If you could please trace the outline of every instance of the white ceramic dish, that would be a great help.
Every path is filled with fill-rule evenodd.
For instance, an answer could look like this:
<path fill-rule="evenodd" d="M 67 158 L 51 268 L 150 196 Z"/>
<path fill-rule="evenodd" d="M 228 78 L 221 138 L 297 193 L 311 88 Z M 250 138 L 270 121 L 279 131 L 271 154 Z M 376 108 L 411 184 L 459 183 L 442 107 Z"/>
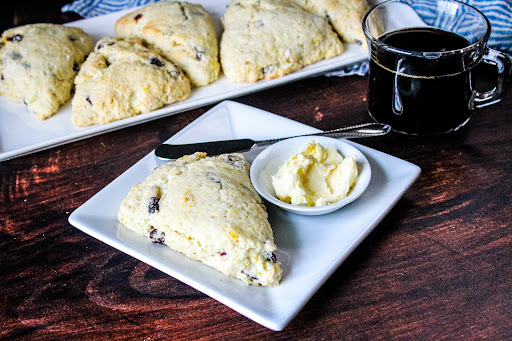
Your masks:
<path fill-rule="evenodd" d="M 358 199 L 341 210 L 319 216 L 302 216 L 268 205 L 269 218 L 277 247 L 276 256 L 282 264 L 283 277 L 280 285 L 272 288 L 247 286 L 239 280 L 227 277 L 215 270 L 161 245 L 154 244 L 124 227 L 117 219 L 117 212 L 122 201 L 132 186 L 142 181 L 153 172 L 154 168 L 165 163 L 150 153 L 117 178 L 71 214 L 69 220 L 71 224 L 86 233 L 164 272 L 208 295 L 262 325 L 273 330 L 281 330 L 288 324 L 327 279 L 388 213 L 420 174 L 420 169 L 411 163 L 352 142 L 345 141 L 361 151 L 366 157 L 372 168 L 372 177 L 367 189 Z M 319 132 L 315 128 L 251 107 L 226 100 L 213 108 L 168 140 L 167 143 L 188 143 L 243 138 L 259 140 Z M 243 154 L 251 162 L 261 152 L 260 148 Z"/>
<path fill-rule="evenodd" d="M 260 194 L 264 198 L 271 203 L 284 209 L 291 212 L 304 215 L 318 215 L 330 213 L 356 200 L 366 189 L 370 183 L 371 175 L 371 168 L 369 163 L 364 154 L 352 145 L 343 140 L 326 137 L 312 136 L 305 136 L 284 140 L 277 143 L 262 151 L 254 160 L 251 167 L 251 180 L 255 188 Z M 335 203 L 323 206 L 315 207 L 310 207 L 303 205 L 294 205 L 286 203 L 278 199 L 272 184 L 271 176 L 277 173 L 278 169 L 291 157 L 299 153 L 313 140 L 325 147 L 330 145 L 336 148 L 344 157 L 349 156 L 354 156 L 358 169 L 359 176 L 354 187 L 346 198 Z"/>
<path fill-rule="evenodd" d="M 0 96 L 0 161 L 10 159 L 71 142 L 174 114 L 223 100 L 266 89 L 352 64 L 368 58 L 367 51 L 355 44 L 345 44 L 345 50 L 340 56 L 319 62 L 286 76 L 271 80 L 252 83 L 231 83 L 222 74 L 219 80 L 207 86 L 193 89 L 190 98 L 167 106 L 155 111 L 103 125 L 99 125 L 87 127 L 77 127 L 71 121 L 71 106 L 70 101 L 62 107 L 56 115 L 44 121 L 37 120 L 34 114 L 30 113 L 23 104 L 16 104 L 5 96 Z M 81 28 L 92 36 L 96 41 L 103 37 L 114 35 L 113 27 L 118 18 L 134 10 L 134 8 L 102 16 L 78 21 L 68 24 Z M 224 13 L 228 0 L 207 1 L 203 0 L 188 0 L 192 2 L 202 4 L 211 14 L 219 38 L 222 31 L 221 17 Z"/>

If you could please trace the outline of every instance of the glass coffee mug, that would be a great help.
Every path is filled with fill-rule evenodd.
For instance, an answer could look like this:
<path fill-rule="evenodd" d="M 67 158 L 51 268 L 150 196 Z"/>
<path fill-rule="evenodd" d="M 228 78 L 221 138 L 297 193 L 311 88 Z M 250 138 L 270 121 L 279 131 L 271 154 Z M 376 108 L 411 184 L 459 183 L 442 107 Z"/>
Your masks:
<path fill-rule="evenodd" d="M 363 29 L 368 41 L 370 56 L 369 82 L 367 103 L 369 114 L 375 121 L 388 124 L 397 132 L 413 135 L 431 135 L 451 132 L 457 130 L 468 122 L 474 109 L 497 102 L 505 94 L 512 62 L 507 55 L 487 47 L 491 29 L 489 21 L 480 11 L 469 5 L 453 0 L 392 0 L 384 2 L 370 10 L 363 20 Z M 481 94 L 472 88 L 472 69 L 481 62 L 495 65 L 498 70 L 497 86 L 492 90 Z"/>

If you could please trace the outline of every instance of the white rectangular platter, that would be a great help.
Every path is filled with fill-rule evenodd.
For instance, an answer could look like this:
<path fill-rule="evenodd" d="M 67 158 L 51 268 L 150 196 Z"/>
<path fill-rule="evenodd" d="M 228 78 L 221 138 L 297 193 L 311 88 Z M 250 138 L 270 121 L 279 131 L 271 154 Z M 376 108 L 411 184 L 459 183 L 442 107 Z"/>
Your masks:
<path fill-rule="evenodd" d="M 15 103 L 5 96 L 0 96 L 0 161 L 10 159 L 53 147 L 159 118 L 217 102 L 226 99 L 240 96 L 326 72 L 367 59 L 367 51 L 356 44 L 345 44 L 345 50 L 340 56 L 319 62 L 286 76 L 277 79 L 260 81 L 255 83 L 232 83 L 222 75 L 219 80 L 207 86 L 193 89 L 191 96 L 187 99 L 167 106 L 155 111 L 103 125 L 99 125 L 87 127 L 77 127 L 71 121 L 71 105 L 69 101 L 62 107 L 56 115 L 44 121 L 37 120 L 34 114 L 30 113 L 24 105 Z M 74 22 L 68 25 L 79 27 L 92 36 L 96 41 L 106 36 L 114 36 L 113 27 L 118 18 L 134 10 L 132 9 Z M 192 2 L 202 4 L 212 16 L 219 41 L 222 31 L 221 17 L 223 16 L 228 0 L 207 1 L 203 0 L 188 0 Z"/>
<path fill-rule="evenodd" d="M 202 263 L 189 259 L 165 246 L 154 244 L 149 240 L 125 228 L 117 219 L 117 213 L 122 201 L 132 186 L 142 181 L 153 172 L 154 168 L 165 163 L 150 153 L 104 188 L 70 215 L 69 222 L 84 232 L 168 274 L 219 301 L 267 328 L 280 331 L 288 324 L 320 287 L 348 256 L 381 221 L 419 176 L 421 170 L 416 165 L 356 143 L 348 141 L 366 156 L 372 168 L 372 177 L 368 188 L 357 200 L 337 211 L 323 216 L 302 216 L 287 212 L 267 203 L 270 222 L 274 232 L 277 259 L 282 263 L 283 277 L 280 285 L 272 288 L 248 286 L 239 280 L 227 277 Z M 248 106 L 226 100 L 213 108 L 168 140 L 167 143 L 190 143 L 240 138 L 263 139 L 318 132 L 315 128 Z M 246 157 L 251 163 L 263 148 L 245 153 Z"/>

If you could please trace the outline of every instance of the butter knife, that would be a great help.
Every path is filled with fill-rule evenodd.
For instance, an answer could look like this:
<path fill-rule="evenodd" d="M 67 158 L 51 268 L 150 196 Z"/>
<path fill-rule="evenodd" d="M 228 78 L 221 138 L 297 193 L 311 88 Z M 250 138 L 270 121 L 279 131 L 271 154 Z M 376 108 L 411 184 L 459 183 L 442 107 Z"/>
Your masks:
<path fill-rule="evenodd" d="M 188 144 L 162 144 L 155 149 L 155 154 L 159 159 L 166 160 L 173 160 L 181 157 L 185 155 L 192 154 L 196 152 L 205 152 L 209 156 L 222 154 L 226 153 L 241 152 L 247 151 L 255 147 L 267 146 L 282 140 L 295 137 L 306 136 L 324 136 L 336 138 L 357 138 L 381 136 L 391 132 L 391 128 L 388 124 L 374 123 L 367 123 L 358 125 L 331 130 L 323 132 L 286 137 L 274 139 L 256 141 L 251 139 L 240 139 L 198 143 Z"/>

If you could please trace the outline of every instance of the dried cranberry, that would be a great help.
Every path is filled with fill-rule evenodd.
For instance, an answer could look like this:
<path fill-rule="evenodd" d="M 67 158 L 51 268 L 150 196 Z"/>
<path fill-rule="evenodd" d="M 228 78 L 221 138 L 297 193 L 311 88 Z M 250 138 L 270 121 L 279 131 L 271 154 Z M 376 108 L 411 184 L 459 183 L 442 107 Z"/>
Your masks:
<path fill-rule="evenodd" d="M 173 79 L 178 79 L 179 77 L 179 72 L 175 70 L 171 70 L 170 72 L 169 70 L 169 73 Z"/>
<path fill-rule="evenodd" d="M 165 232 L 160 232 L 156 229 L 152 229 L 150 233 L 150 238 L 153 243 L 161 244 L 165 244 Z"/>
<path fill-rule="evenodd" d="M 197 60 L 200 61 L 203 59 L 204 55 L 204 51 L 198 50 L 195 46 L 194 49 L 195 55 Z"/>
<path fill-rule="evenodd" d="M 206 177 L 214 182 L 219 183 L 220 185 L 221 181 L 216 174 L 212 173 L 214 172 L 207 171 L 206 173 Z"/>
<path fill-rule="evenodd" d="M 162 67 L 166 64 L 158 58 L 154 57 L 151 57 L 150 62 L 151 64 L 156 66 L 158 67 Z"/>
<path fill-rule="evenodd" d="M 272 262 L 276 262 L 276 257 L 274 253 L 269 251 L 264 251 L 264 255 L 267 260 Z"/>
<path fill-rule="evenodd" d="M 219 252 L 220 256 L 224 256 L 228 254 L 224 251 L 220 251 L 222 252 Z"/>
<path fill-rule="evenodd" d="M 185 17 L 185 20 L 188 20 L 189 18 L 189 17 L 186 12 L 185 8 L 180 4 L 180 8 L 184 17 Z"/>
<path fill-rule="evenodd" d="M 275 67 L 271 64 L 263 68 L 263 74 L 265 74 L 265 75 L 273 73 L 275 71 Z"/>
<path fill-rule="evenodd" d="M 257 280 L 258 278 L 254 276 L 243 270 L 241 272 L 251 279 L 252 280 Z"/>
<path fill-rule="evenodd" d="M 22 41 L 23 37 L 24 36 L 20 34 L 16 34 L 16 35 L 10 37 L 6 39 L 7 41 L 12 42 L 14 42 L 12 41 L 18 42 Z"/>
<path fill-rule="evenodd" d="M 152 198 L 151 196 L 150 202 L 148 208 L 148 212 L 150 213 L 154 213 L 157 211 L 159 211 L 159 204 L 160 198 L 157 196 L 153 196 Z"/>
<path fill-rule="evenodd" d="M 139 13 L 140 14 L 137 14 L 134 18 L 135 21 L 138 21 L 143 15 Z"/>
<path fill-rule="evenodd" d="M 245 166 L 245 164 L 243 160 L 238 156 L 230 154 L 231 155 L 226 155 L 228 156 L 224 158 L 223 161 L 232 165 L 238 168 L 241 168 Z"/>

